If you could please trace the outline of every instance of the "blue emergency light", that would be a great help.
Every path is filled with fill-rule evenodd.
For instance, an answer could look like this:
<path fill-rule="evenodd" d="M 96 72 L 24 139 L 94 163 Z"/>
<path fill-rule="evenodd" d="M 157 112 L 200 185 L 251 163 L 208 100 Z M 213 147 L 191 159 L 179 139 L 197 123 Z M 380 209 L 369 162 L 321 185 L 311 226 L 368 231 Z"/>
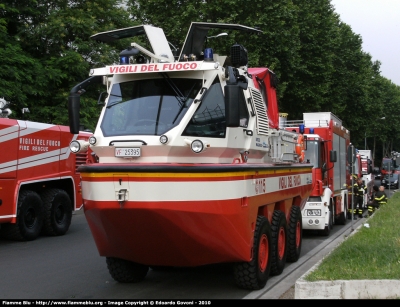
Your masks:
<path fill-rule="evenodd" d="M 120 63 L 121 65 L 128 64 L 130 63 L 129 58 L 129 56 L 121 56 L 120 59 Z"/>
<path fill-rule="evenodd" d="M 215 60 L 213 58 L 213 52 L 212 48 L 206 48 L 204 51 L 204 61 L 211 61 Z"/>
<path fill-rule="evenodd" d="M 129 47 L 128 48 L 122 51 L 119 55 L 120 59 L 120 63 L 121 65 L 130 64 L 130 57 L 139 53 L 139 50 L 135 48 Z"/>

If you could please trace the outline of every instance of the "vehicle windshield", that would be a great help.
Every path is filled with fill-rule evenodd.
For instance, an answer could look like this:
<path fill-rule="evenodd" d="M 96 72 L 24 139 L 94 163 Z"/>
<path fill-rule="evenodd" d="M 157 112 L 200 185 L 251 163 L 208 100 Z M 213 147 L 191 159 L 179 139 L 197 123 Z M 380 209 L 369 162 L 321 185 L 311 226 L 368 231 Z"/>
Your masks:
<path fill-rule="evenodd" d="M 399 176 L 398 174 L 386 174 L 384 178 L 388 180 L 389 180 L 389 175 L 391 180 L 392 181 L 397 180 Z"/>
<path fill-rule="evenodd" d="M 171 79 L 166 76 L 158 79 L 150 79 L 138 80 L 114 84 L 111 90 L 110 95 L 102 122 L 100 126 L 105 137 L 106 136 L 139 135 L 159 135 L 163 134 L 177 125 L 185 114 L 187 110 L 202 87 L 202 80 L 195 79 L 181 78 Z"/>
<path fill-rule="evenodd" d="M 359 174 L 360 172 L 360 168 L 358 163 L 353 163 L 353 174 Z"/>
<path fill-rule="evenodd" d="M 390 159 L 386 160 L 385 159 L 382 163 L 382 169 L 386 170 L 390 170 L 388 169 L 393 170 L 395 167 L 393 161 L 394 163 L 394 161 Z"/>
<path fill-rule="evenodd" d="M 319 141 L 307 140 L 307 148 L 305 151 L 305 161 L 306 161 L 314 165 L 314 168 L 319 168 L 321 167 L 321 163 L 320 156 L 321 156 L 320 151 L 321 149 L 318 142 Z"/>

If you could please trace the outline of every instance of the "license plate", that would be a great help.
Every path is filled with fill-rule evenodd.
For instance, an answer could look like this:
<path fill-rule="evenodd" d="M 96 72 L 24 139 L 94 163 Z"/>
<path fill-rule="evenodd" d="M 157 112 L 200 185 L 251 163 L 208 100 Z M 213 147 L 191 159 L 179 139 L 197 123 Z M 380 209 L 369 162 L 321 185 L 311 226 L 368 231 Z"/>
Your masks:
<path fill-rule="evenodd" d="M 321 210 L 319 209 L 311 209 L 307 210 L 307 216 L 321 216 Z"/>
<path fill-rule="evenodd" d="M 138 148 L 115 148 L 115 156 L 118 157 L 140 157 L 141 155 L 141 149 L 140 147 Z"/>

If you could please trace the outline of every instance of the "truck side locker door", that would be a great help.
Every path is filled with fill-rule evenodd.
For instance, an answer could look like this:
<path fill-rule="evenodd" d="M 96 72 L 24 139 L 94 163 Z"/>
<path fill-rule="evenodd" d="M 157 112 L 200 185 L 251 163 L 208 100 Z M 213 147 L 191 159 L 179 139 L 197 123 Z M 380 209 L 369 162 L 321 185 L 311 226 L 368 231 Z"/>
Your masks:
<path fill-rule="evenodd" d="M 32 179 L 43 176 L 50 178 L 56 176 L 60 176 L 59 171 L 60 149 L 60 131 L 59 127 L 55 125 L 32 122 L 26 122 L 26 129 L 20 131 L 20 138 L 21 142 L 29 143 L 29 147 L 26 147 L 25 150 L 19 150 L 18 180 L 23 180 L 26 178 Z"/>
<path fill-rule="evenodd" d="M 0 220 L 5 216 L 10 216 L 15 213 L 15 209 L 14 192 L 16 180 L 18 157 L 19 147 L 23 148 L 30 145 L 20 144 L 19 133 L 20 128 L 17 120 L 5 118 L 0 118 L 0 144 L 2 150 L 0 157 Z"/>

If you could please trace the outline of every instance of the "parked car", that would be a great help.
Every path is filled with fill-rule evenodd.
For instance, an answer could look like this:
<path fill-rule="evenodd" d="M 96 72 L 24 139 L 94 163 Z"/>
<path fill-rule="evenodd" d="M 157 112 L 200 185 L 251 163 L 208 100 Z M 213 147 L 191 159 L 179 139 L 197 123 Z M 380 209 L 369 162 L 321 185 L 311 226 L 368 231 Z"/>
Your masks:
<path fill-rule="evenodd" d="M 391 188 L 399 189 L 400 187 L 399 174 L 397 173 L 393 173 L 395 174 L 385 175 L 384 177 L 381 181 L 381 183 L 385 188 L 389 188 L 389 183 Z"/>
<path fill-rule="evenodd" d="M 379 167 L 374 167 L 373 170 L 373 174 L 375 177 L 375 179 L 379 179 L 380 181 L 381 177 L 381 172 Z"/>

